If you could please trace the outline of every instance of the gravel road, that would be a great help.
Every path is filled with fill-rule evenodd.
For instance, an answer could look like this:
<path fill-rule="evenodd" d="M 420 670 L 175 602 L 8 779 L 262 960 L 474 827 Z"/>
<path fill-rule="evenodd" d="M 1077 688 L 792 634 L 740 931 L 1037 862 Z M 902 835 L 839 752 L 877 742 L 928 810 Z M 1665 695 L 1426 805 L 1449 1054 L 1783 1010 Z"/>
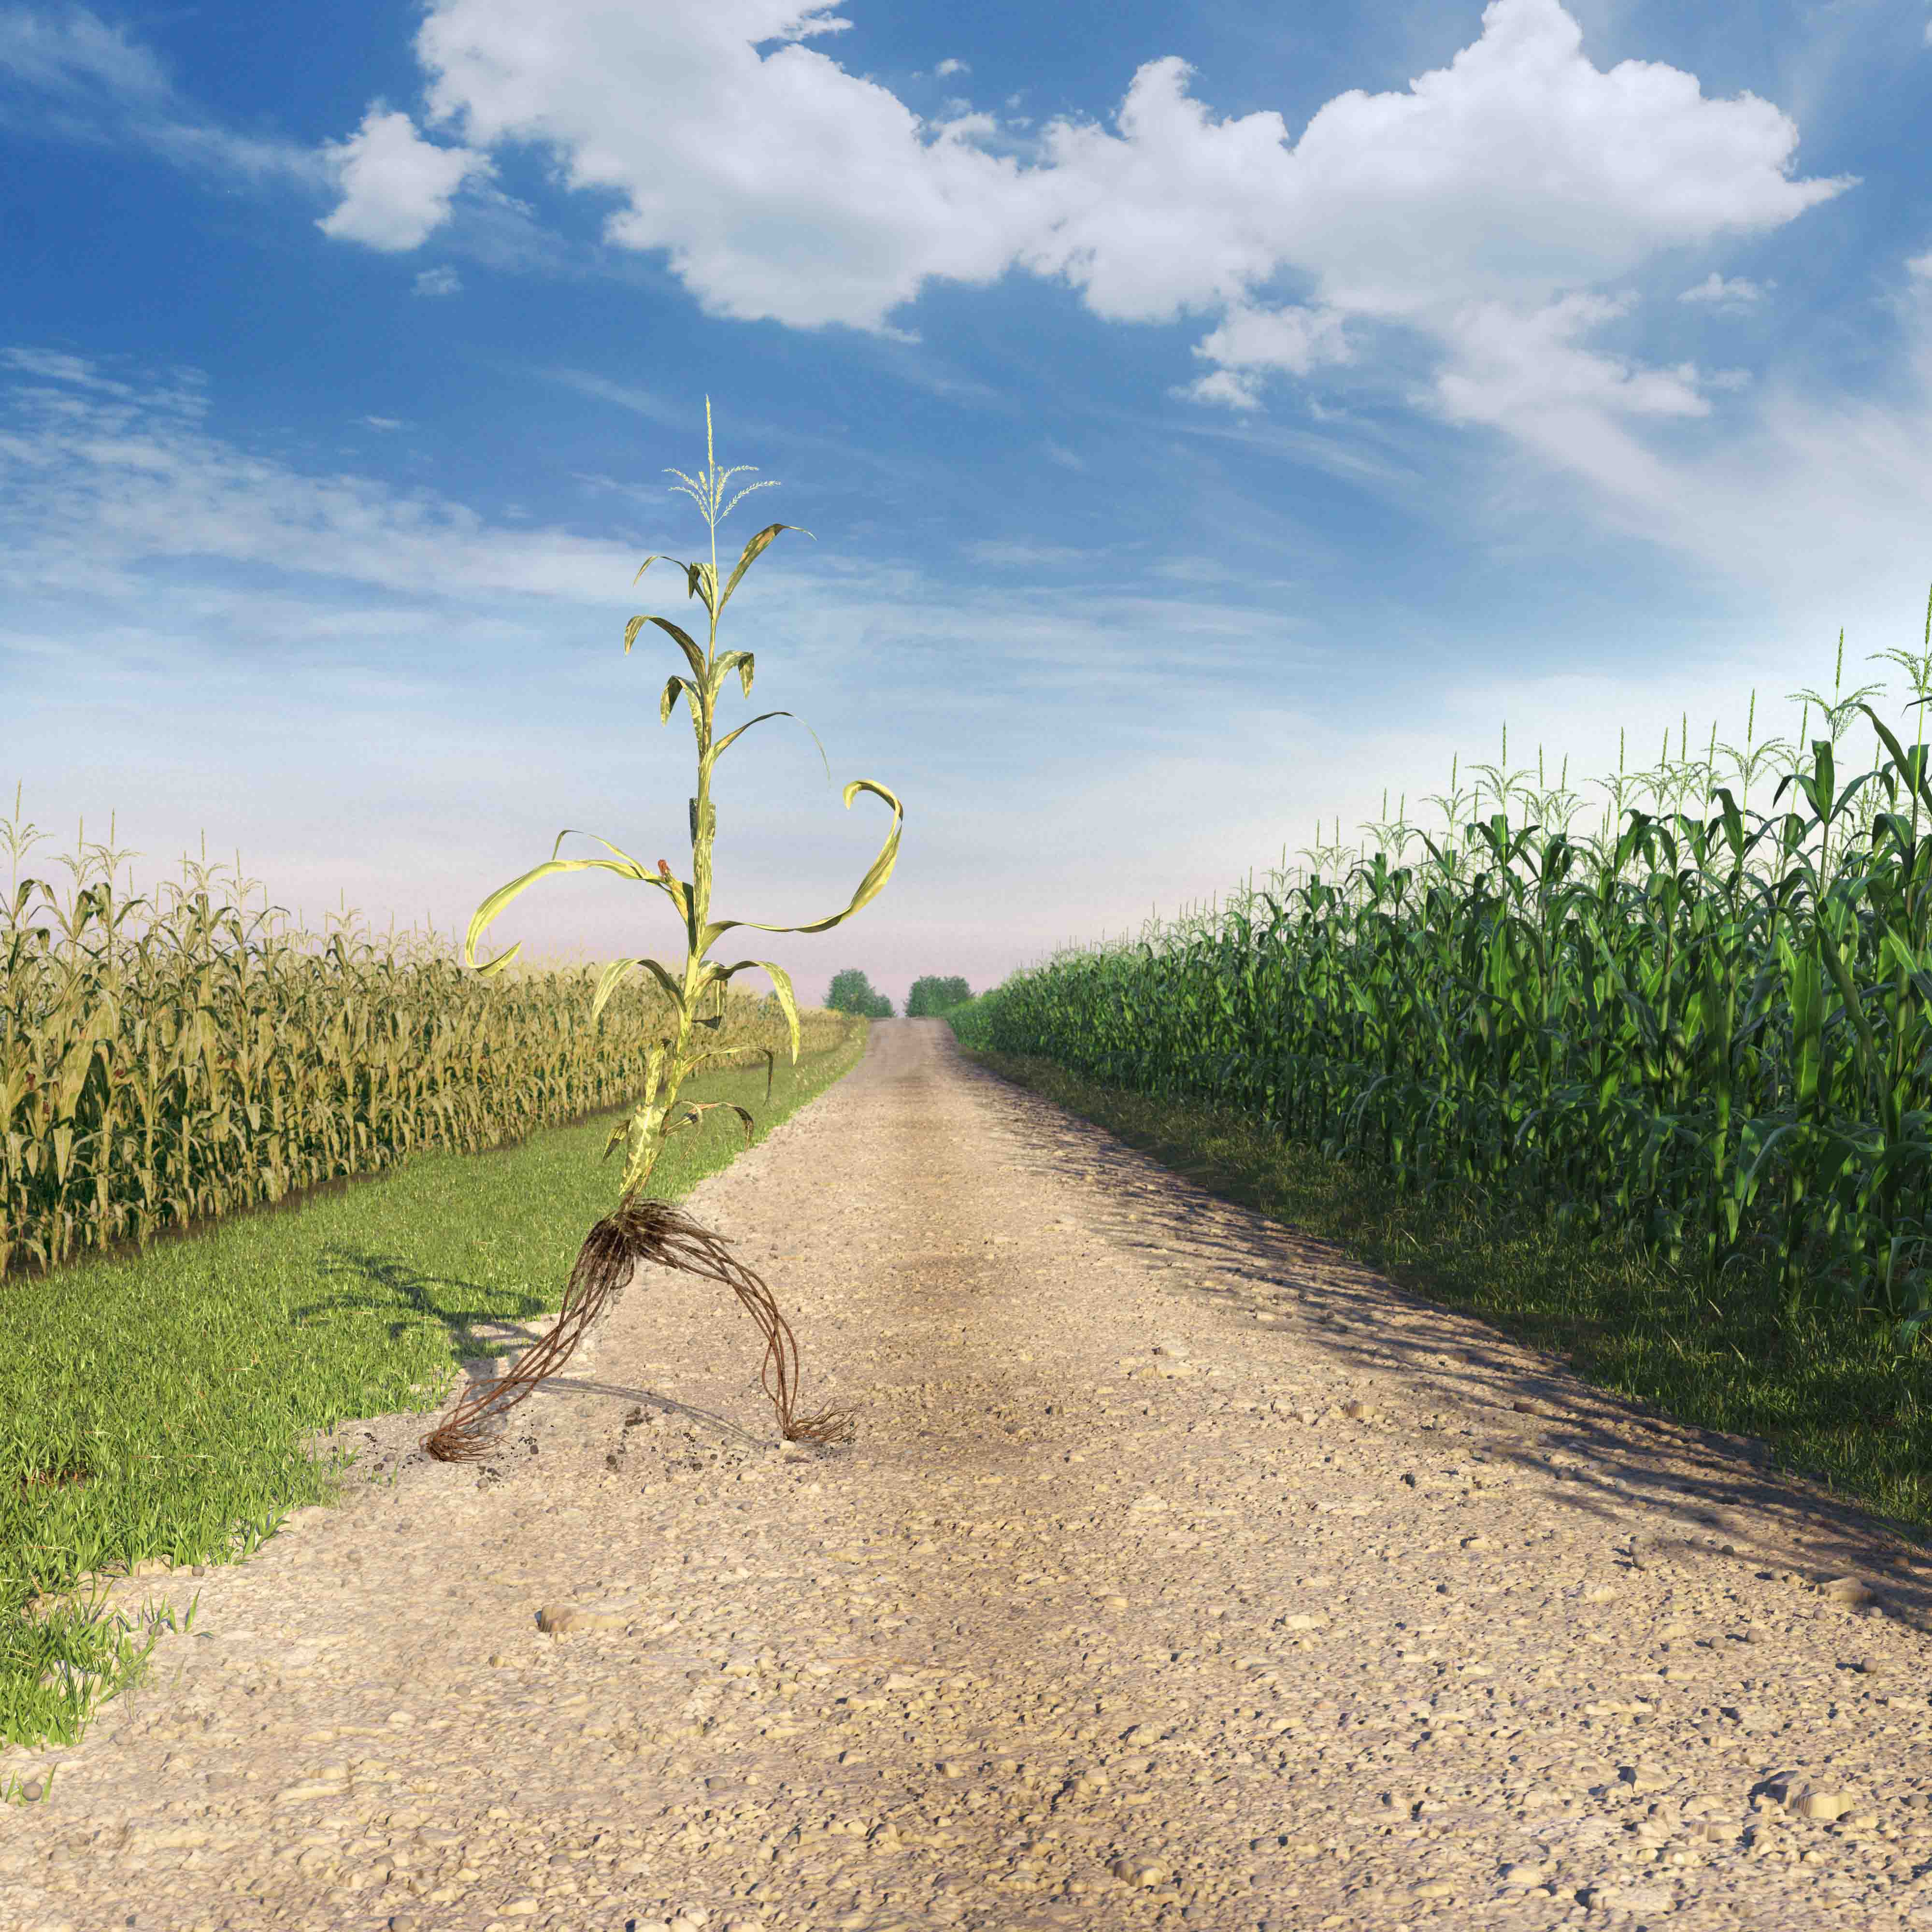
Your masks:
<path fill-rule="evenodd" d="M 1584 1387 L 1562 1367 L 1163 1172 L 1106 1135 L 965 1062 L 942 1022 L 878 1023 L 859 1068 L 686 1203 L 771 1282 L 800 1334 L 807 1404 L 854 1405 L 856 1441 L 828 1452 L 776 1444 L 752 1327 L 716 1286 L 658 1272 L 634 1284 L 593 1355 L 519 1409 L 494 1462 L 481 1469 L 413 1456 L 422 1415 L 350 1426 L 369 1454 L 340 1502 L 301 1512 L 249 1562 L 115 1586 L 116 1604 L 200 1603 L 191 1630 L 161 1636 L 148 1684 L 110 1706 L 76 1748 L 0 1754 L 0 1784 L 58 1772 L 41 1802 L 0 1809 L 0 1927 L 34 1928 L 416 1928 L 419 1932 L 1046 1927 L 1287 1928 L 1932 1927 L 1928 1642 L 1932 1561 L 1816 1491 L 1775 1475 L 1752 1444 L 1696 1436 Z"/>

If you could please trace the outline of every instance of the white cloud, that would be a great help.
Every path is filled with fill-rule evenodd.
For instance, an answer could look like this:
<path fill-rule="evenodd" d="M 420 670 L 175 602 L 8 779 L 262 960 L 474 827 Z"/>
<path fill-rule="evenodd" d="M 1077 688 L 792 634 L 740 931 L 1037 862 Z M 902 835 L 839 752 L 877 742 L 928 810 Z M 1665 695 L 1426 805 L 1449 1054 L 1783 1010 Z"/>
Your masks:
<path fill-rule="evenodd" d="M 427 124 L 450 127 L 472 150 L 525 142 L 549 148 L 567 187 L 616 194 L 622 205 L 605 220 L 605 240 L 626 249 L 668 250 L 672 266 L 710 314 L 811 328 L 835 322 L 886 333 L 889 316 L 934 274 L 982 283 L 995 279 L 1011 262 L 1007 198 L 1018 170 L 970 145 L 992 128 L 986 116 L 967 116 L 931 130 L 889 92 L 799 43 L 850 26 L 808 0 L 722 0 L 700 10 L 661 0 L 623 8 L 565 0 L 535 13 L 511 0 L 434 0 L 415 44 L 431 82 L 426 91 Z M 761 57 L 761 44 L 786 43 Z"/>
<path fill-rule="evenodd" d="M 375 416 L 365 416 L 358 419 L 364 426 L 383 432 L 392 431 L 406 426 L 401 420 Z"/>
<path fill-rule="evenodd" d="M 1305 377 L 1322 364 L 1348 362 L 1355 352 L 1343 333 L 1343 316 L 1336 310 L 1291 308 L 1270 311 L 1238 304 L 1231 308 L 1227 320 L 1195 347 L 1194 354 L 1221 366 L 1181 392 L 1198 400 L 1250 410 L 1260 406 L 1258 371 L 1280 369 Z"/>
<path fill-rule="evenodd" d="M 1442 361 L 1429 406 L 1456 422 L 1491 422 L 1547 447 L 1552 409 L 1564 416 L 1564 447 L 1606 437 L 1620 419 L 1700 412 L 1694 368 L 1648 369 L 1585 346 L 1587 333 L 1625 311 L 1604 284 L 1634 276 L 1658 254 L 1772 231 L 1852 184 L 1792 178 L 1797 128 L 1775 106 L 1752 96 L 1706 100 L 1694 75 L 1636 60 L 1600 71 L 1558 0 L 1492 0 L 1476 41 L 1400 92 L 1346 92 L 1323 105 L 1296 140 L 1271 110 L 1220 121 L 1188 93 L 1189 67 L 1172 56 L 1140 66 L 1110 130 L 1062 118 L 1048 123 L 1023 160 L 993 116 L 962 112 L 934 124 L 804 42 L 850 26 L 812 0 L 721 0 L 698 13 L 670 0 L 614 10 L 590 0 L 559 0 L 535 16 L 520 0 L 434 0 L 416 38 L 430 124 L 451 128 L 477 156 L 506 142 L 548 147 L 567 187 L 617 195 L 604 237 L 623 248 L 660 251 L 707 313 L 810 329 L 833 322 L 902 338 L 890 319 L 934 278 L 986 285 L 1016 266 L 1074 285 L 1095 316 L 1121 322 L 1211 318 L 1196 352 L 1209 368 L 1181 394 L 1252 412 L 1271 378 L 1302 378 L 1360 359 L 1362 332 L 1395 324 L 1419 334 Z M 423 146 L 395 116 L 403 219 L 338 214 L 326 226 L 396 248 L 432 230 L 458 176 L 456 156 Z M 1742 298 L 1748 284 L 1714 278 L 1695 299 Z M 1296 300 L 1280 299 L 1283 277 L 1304 285 Z"/>
<path fill-rule="evenodd" d="M 448 218 L 452 197 L 470 176 L 494 171 L 488 158 L 464 148 L 440 148 L 419 137 L 408 115 L 371 108 L 356 136 L 340 144 L 326 144 L 324 151 L 342 182 L 345 196 L 334 212 L 316 224 L 324 233 L 386 252 L 404 252 L 416 248 Z"/>
<path fill-rule="evenodd" d="M 451 297 L 460 292 L 463 286 L 459 276 L 453 271 L 446 268 L 439 268 L 418 273 L 412 286 L 416 294 L 427 297 Z"/>
<path fill-rule="evenodd" d="M 1621 359 L 1581 349 L 1574 339 L 1589 328 L 1627 313 L 1634 299 L 1574 293 L 1526 314 L 1497 303 L 1473 304 L 1458 316 L 1460 338 L 1457 365 L 1438 374 L 1435 386 L 1437 404 L 1450 421 L 1510 424 L 1520 431 L 1557 411 L 1568 416 L 1582 408 L 1615 416 L 1695 416 L 1708 413 L 1709 405 L 1697 392 L 1695 370 L 1686 364 L 1670 370 L 1635 369 Z"/>
<path fill-rule="evenodd" d="M 1760 285 L 1743 278 L 1726 279 L 1713 270 L 1703 282 L 1683 291 L 1678 298 L 1681 302 L 1712 305 L 1746 305 L 1762 300 L 1768 285 Z"/>
<path fill-rule="evenodd" d="M 933 71 L 938 77 L 944 78 L 956 74 L 967 74 L 971 71 L 970 65 L 960 59 L 949 57 L 938 63 Z"/>

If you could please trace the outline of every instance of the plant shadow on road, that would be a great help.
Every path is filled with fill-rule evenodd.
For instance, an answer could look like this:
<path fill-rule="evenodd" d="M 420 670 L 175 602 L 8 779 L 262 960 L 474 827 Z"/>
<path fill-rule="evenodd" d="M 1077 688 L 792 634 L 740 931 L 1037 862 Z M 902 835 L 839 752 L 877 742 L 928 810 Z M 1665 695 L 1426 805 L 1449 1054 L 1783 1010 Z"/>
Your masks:
<path fill-rule="evenodd" d="M 1468 1194 L 1398 1198 L 1374 1176 L 1291 1144 L 1220 1109 L 1102 1087 L 1048 1060 L 958 1048 L 962 1060 L 1050 1104 L 1058 1138 L 1079 1136 L 1082 1167 L 1101 1180 L 1108 1209 L 1096 1217 L 1111 1238 L 1160 1251 L 1191 1293 L 1246 1318 L 1292 1310 L 1299 1332 L 1354 1372 L 1432 1388 L 1468 1406 L 1490 1456 L 1561 1474 L 1552 1495 L 1598 1520 L 1607 1538 L 1643 1500 L 1667 1509 L 1643 1534 L 1640 1564 L 1715 1558 L 1810 1582 L 1854 1571 L 1876 1589 L 1888 1611 L 1932 1629 L 1932 1413 L 1921 1402 L 1922 1364 L 1872 1322 L 1827 1315 L 1786 1326 L 1768 1293 L 1718 1308 L 1690 1280 L 1629 1248 L 1527 1224 Z M 1153 1179 L 1139 1155 L 1167 1171 Z"/>

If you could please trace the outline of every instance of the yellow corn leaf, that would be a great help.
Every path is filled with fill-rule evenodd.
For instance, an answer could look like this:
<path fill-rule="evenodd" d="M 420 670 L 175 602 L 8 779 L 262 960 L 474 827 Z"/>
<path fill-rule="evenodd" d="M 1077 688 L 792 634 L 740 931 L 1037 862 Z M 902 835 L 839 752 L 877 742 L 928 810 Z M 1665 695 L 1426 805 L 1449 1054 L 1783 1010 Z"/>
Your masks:
<path fill-rule="evenodd" d="M 788 710 L 779 710 L 760 715 L 736 728 L 716 745 L 712 754 L 714 760 L 740 736 L 757 723 L 773 717 L 794 716 Z"/>
<path fill-rule="evenodd" d="M 794 990 L 788 974 L 774 962 L 748 958 L 718 970 L 716 976 L 719 983 L 727 984 L 736 973 L 754 967 L 764 970 L 770 979 L 788 1024 L 792 1062 L 796 1064 L 800 1044 L 800 1024 Z"/>
<path fill-rule="evenodd" d="M 641 967 L 652 973 L 671 999 L 674 1011 L 682 1013 L 685 1006 L 682 989 L 658 962 L 648 958 L 622 958 L 609 964 L 600 974 L 590 1017 L 594 1025 L 624 975 L 633 967 Z"/>
<path fill-rule="evenodd" d="M 719 602 L 718 608 L 721 611 L 748 568 L 782 531 L 791 528 L 809 536 L 812 534 L 796 526 L 776 523 L 758 531 L 747 542 Z M 748 695 L 748 680 L 746 688 Z"/>
<path fill-rule="evenodd" d="M 742 694 L 748 698 L 752 691 L 754 660 L 754 654 L 748 652 L 734 651 L 726 654 L 718 660 L 715 668 L 720 677 L 728 675 L 734 668 L 740 672 Z"/>
<path fill-rule="evenodd" d="M 904 807 L 891 790 L 869 780 L 854 780 L 846 786 L 842 798 L 848 809 L 859 792 L 868 791 L 879 796 L 892 806 L 894 815 L 892 827 L 879 854 L 848 908 L 818 922 L 791 927 L 738 920 L 711 922 L 700 936 L 696 950 L 704 952 L 720 934 L 740 926 L 772 932 L 810 933 L 830 929 L 855 914 L 880 892 L 893 871 L 903 825 Z"/>
<path fill-rule="evenodd" d="M 660 700 L 660 724 L 668 723 L 678 693 L 682 689 L 686 694 L 695 729 L 702 730 L 700 696 L 698 688 L 682 676 L 674 674 L 669 680 Z"/>
<path fill-rule="evenodd" d="M 706 669 L 703 651 L 679 625 L 661 616 L 642 615 L 633 616 L 627 623 L 625 636 L 625 651 L 628 656 L 637 634 L 646 623 L 654 623 L 663 629 L 678 643 L 684 652 L 694 676 L 702 681 Z"/>
<path fill-rule="evenodd" d="M 563 860 L 554 857 L 490 895 L 472 916 L 464 943 L 464 964 L 486 976 L 494 975 L 510 964 L 521 950 L 521 943 L 479 966 L 475 956 L 476 944 L 496 916 L 530 886 L 545 876 L 592 868 L 606 869 L 634 880 L 656 880 L 656 875 L 607 841 L 596 835 L 584 833 L 618 855 L 616 860 L 596 859 Z M 556 845 L 572 832 L 568 829 L 559 834 Z"/>

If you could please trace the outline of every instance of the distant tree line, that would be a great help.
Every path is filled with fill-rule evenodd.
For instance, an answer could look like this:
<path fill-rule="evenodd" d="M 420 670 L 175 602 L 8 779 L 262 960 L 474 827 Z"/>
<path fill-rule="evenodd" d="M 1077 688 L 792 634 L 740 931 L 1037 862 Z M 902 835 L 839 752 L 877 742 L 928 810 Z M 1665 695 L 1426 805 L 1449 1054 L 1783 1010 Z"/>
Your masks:
<path fill-rule="evenodd" d="M 867 974 L 859 969 L 846 969 L 833 976 L 825 1004 L 830 1010 L 874 1018 L 887 1018 L 895 1016 L 891 1000 L 872 988 Z M 941 977 L 928 976 L 916 981 L 910 989 L 906 1007 L 906 1017 L 938 1016 L 972 998 L 965 980 L 958 976 Z"/>
<path fill-rule="evenodd" d="M 970 1000 L 972 997 L 964 978 L 926 976 L 915 981 L 910 991 L 906 1010 L 907 1017 L 937 1016 Z"/>
<path fill-rule="evenodd" d="M 857 969 L 848 969 L 833 976 L 825 1004 L 832 1010 L 875 1018 L 885 1018 L 894 1016 L 890 999 L 872 988 L 866 974 Z"/>

